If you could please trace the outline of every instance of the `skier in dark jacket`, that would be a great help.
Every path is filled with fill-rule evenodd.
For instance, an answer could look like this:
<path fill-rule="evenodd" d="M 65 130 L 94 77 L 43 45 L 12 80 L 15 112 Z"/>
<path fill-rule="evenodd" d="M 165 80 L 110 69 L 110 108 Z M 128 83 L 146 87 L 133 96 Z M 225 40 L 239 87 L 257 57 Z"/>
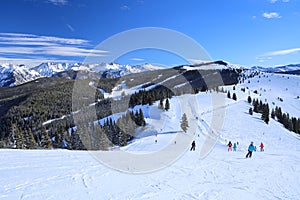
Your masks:
<path fill-rule="evenodd" d="M 195 151 L 195 147 L 196 147 L 195 141 L 193 141 L 192 144 L 190 151 L 193 151 L 191 150 Z"/>
<path fill-rule="evenodd" d="M 246 158 L 250 157 L 251 158 L 253 150 L 254 152 L 255 150 L 255 148 L 252 141 L 248 148 L 248 152 L 246 156 Z"/>

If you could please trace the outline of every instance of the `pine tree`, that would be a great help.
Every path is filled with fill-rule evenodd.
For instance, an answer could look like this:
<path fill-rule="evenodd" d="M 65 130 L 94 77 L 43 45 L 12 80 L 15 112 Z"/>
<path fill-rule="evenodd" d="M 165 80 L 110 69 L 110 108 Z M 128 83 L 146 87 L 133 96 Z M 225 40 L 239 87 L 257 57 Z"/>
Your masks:
<path fill-rule="evenodd" d="M 159 107 L 158 105 L 159 109 L 163 109 L 164 107 L 163 103 L 163 99 L 161 98 L 159 103 Z"/>
<path fill-rule="evenodd" d="M 266 123 L 268 124 L 269 122 L 269 105 L 267 104 L 263 104 L 262 112 L 262 116 L 261 117 L 265 122 Z"/>
<path fill-rule="evenodd" d="M 201 89 L 201 92 L 206 92 L 208 89 L 208 87 L 204 84 Z"/>
<path fill-rule="evenodd" d="M 184 113 L 181 120 L 181 127 L 184 132 L 186 132 L 189 126 L 188 123 L 187 117 L 185 113 Z"/>
<path fill-rule="evenodd" d="M 236 93 L 233 93 L 232 99 L 236 101 L 237 101 L 237 98 Z"/>
<path fill-rule="evenodd" d="M 53 147 L 52 142 L 45 128 L 43 128 L 42 137 L 41 143 L 42 147 L 48 149 Z"/>
<path fill-rule="evenodd" d="M 251 104 L 252 100 L 250 96 L 248 96 L 248 103 Z"/>
<path fill-rule="evenodd" d="M 146 124 L 146 123 L 142 109 L 139 109 L 139 122 L 140 126 L 145 126 Z"/>
<path fill-rule="evenodd" d="M 35 142 L 34 136 L 30 128 L 28 130 L 28 139 L 27 148 L 32 149 L 36 149 L 37 147 L 36 140 Z"/>
<path fill-rule="evenodd" d="M 230 90 L 229 92 L 228 90 L 227 97 L 227 98 L 231 98 Z"/>
<path fill-rule="evenodd" d="M 166 100 L 165 106 L 165 110 L 168 111 L 170 108 L 170 103 L 168 97 Z"/>
<path fill-rule="evenodd" d="M 24 149 L 25 147 L 25 142 L 23 133 L 19 130 L 15 124 L 12 125 L 12 130 L 14 134 L 15 138 L 15 147 L 18 149 Z"/>
<path fill-rule="evenodd" d="M 251 107 L 249 110 L 249 114 L 252 115 L 253 115 L 253 111 Z"/>
<path fill-rule="evenodd" d="M 274 119 L 275 119 L 275 111 L 276 110 L 272 109 L 271 114 L 271 118 Z"/>

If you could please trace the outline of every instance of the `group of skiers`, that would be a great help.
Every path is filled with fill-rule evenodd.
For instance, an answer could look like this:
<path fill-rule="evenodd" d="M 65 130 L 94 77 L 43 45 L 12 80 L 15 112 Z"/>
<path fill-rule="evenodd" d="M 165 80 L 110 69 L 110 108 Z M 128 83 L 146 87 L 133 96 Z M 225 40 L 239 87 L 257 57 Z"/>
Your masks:
<path fill-rule="evenodd" d="M 246 158 L 250 158 L 252 157 L 252 153 L 257 150 L 256 147 L 253 142 L 251 142 L 248 148 L 248 153 L 246 154 Z M 236 151 L 239 144 L 239 142 L 237 142 L 232 145 L 232 143 L 230 140 L 228 144 L 227 143 L 228 148 L 228 152 L 232 151 Z M 191 147 L 190 150 L 191 151 L 195 151 L 196 144 L 194 140 Z M 262 141 L 260 145 L 259 148 L 260 146 L 260 151 L 264 151 L 264 145 Z"/>
<path fill-rule="evenodd" d="M 232 143 L 230 140 L 227 146 L 228 146 L 228 152 L 233 150 L 234 151 L 238 150 L 237 149 L 238 144 L 239 146 L 239 142 L 237 142 L 232 145 Z"/>
<path fill-rule="evenodd" d="M 257 150 L 256 146 L 254 146 L 253 142 L 251 142 L 248 148 L 248 153 L 246 154 L 246 158 L 250 157 L 249 158 L 253 157 L 252 156 L 252 153 Z M 233 144 L 233 146 L 231 141 L 230 140 L 228 144 L 227 143 L 228 148 L 228 152 L 231 151 L 232 151 L 232 147 L 234 152 L 235 150 L 236 152 L 237 146 L 239 144 L 238 142 Z M 262 141 L 260 145 L 259 148 L 260 146 L 260 151 L 264 151 L 264 145 Z"/>

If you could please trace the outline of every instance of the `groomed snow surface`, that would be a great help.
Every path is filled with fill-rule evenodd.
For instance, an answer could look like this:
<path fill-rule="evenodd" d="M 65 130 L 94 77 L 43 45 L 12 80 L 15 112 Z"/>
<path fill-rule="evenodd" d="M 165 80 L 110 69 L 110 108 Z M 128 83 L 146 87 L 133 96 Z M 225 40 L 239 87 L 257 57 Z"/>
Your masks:
<path fill-rule="evenodd" d="M 300 199 L 300 167 L 300 143 L 299 136 L 285 129 L 278 122 L 271 119 L 268 126 L 260 118 L 260 114 L 248 115 L 250 105 L 246 102 L 248 93 L 261 87 L 267 89 L 260 97 L 258 93 L 257 98 L 270 97 L 272 102 L 276 100 L 275 90 L 285 101 L 279 103 L 283 110 L 292 111 L 291 103 L 295 108 L 292 115 L 299 118 L 299 101 L 295 104 L 294 94 L 299 94 L 299 77 L 291 76 L 284 87 L 289 89 L 281 92 L 279 87 L 287 78 L 280 75 L 273 75 L 264 81 L 260 80 L 260 84 L 254 85 L 258 78 L 252 79 L 250 84 L 237 85 L 235 92 L 230 86 L 226 88 L 237 93 L 238 101 L 225 98 L 226 116 L 218 140 L 210 153 L 204 158 L 200 160 L 200 151 L 207 134 L 207 129 L 211 123 L 212 115 L 212 109 L 222 109 L 222 107 L 211 106 L 212 95 L 208 93 L 202 93 L 195 96 L 198 102 L 198 110 L 193 112 L 195 118 L 191 120 L 198 128 L 194 136 L 196 143 L 196 151 L 189 151 L 188 145 L 182 156 L 169 166 L 163 169 L 150 173 L 133 174 L 116 171 L 104 165 L 88 152 L 82 151 L 54 150 L 0 150 L 0 199 L 118 199 L 175 199 L 179 200 L 190 199 Z M 179 121 L 183 112 L 177 98 L 171 98 L 171 109 L 167 112 L 158 110 L 156 105 L 149 107 L 143 107 L 147 123 L 147 126 L 133 142 L 126 147 L 121 148 L 122 151 L 148 153 L 161 150 L 168 145 L 180 145 L 180 141 L 173 142 L 176 134 L 185 134 L 180 129 Z M 265 152 L 254 152 L 252 158 L 246 159 L 247 147 L 252 140 L 257 147 L 262 141 L 265 145 Z M 239 143 L 237 152 L 228 152 L 226 144 L 230 141 Z M 193 96 L 185 95 L 179 98 L 188 100 Z M 244 93 L 239 89 L 248 86 L 249 90 Z M 268 84 L 270 79 L 273 84 Z"/>

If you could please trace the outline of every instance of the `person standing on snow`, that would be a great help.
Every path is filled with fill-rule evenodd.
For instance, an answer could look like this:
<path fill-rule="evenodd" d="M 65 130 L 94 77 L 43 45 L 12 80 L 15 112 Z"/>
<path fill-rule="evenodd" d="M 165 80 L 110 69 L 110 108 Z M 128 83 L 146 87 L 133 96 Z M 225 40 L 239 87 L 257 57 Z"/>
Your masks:
<path fill-rule="evenodd" d="M 252 141 L 248 148 L 248 152 L 246 156 L 246 158 L 250 157 L 251 158 L 253 150 L 254 152 L 255 150 L 255 148 Z"/>
<path fill-rule="evenodd" d="M 233 151 L 236 151 L 237 147 L 237 144 L 235 142 L 233 146 Z"/>
<path fill-rule="evenodd" d="M 195 147 L 196 147 L 195 141 L 192 142 L 192 146 L 190 150 L 191 152 L 192 150 L 195 151 Z"/>
<path fill-rule="evenodd" d="M 264 151 L 264 145 L 261 141 L 260 147 L 259 145 L 261 151 Z"/>
<path fill-rule="evenodd" d="M 230 140 L 227 146 L 228 146 L 228 152 L 231 151 L 232 151 L 232 144 Z"/>

